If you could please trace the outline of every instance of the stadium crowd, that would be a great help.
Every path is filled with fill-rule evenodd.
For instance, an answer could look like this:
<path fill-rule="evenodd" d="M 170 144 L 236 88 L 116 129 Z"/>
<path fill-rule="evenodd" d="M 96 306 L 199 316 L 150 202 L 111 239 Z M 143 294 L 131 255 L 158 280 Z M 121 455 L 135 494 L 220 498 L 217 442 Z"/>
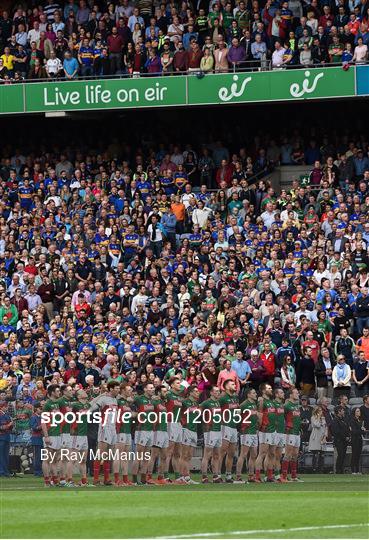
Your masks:
<path fill-rule="evenodd" d="M 314 470 L 321 470 L 321 458 L 327 443 L 333 440 L 337 452 L 336 473 L 342 473 L 348 443 L 352 448 L 352 473 L 359 473 L 363 436 L 369 429 L 369 152 L 365 136 L 356 141 L 343 136 L 332 141 L 272 140 L 257 149 L 238 148 L 233 154 L 219 140 L 202 148 L 173 144 L 134 148 L 112 140 L 101 155 L 85 146 L 22 152 L 9 146 L 2 151 L 0 175 L 0 476 L 8 476 L 10 446 L 34 447 L 33 464 L 35 475 L 41 475 L 41 447 L 51 450 L 117 447 L 124 450 L 130 449 L 133 424 L 115 423 L 106 428 L 71 424 L 54 427 L 41 422 L 41 411 L 99 410 L 104 414 L 108 406 L 133 412 L 165 410 L 176 413 L 176 421 L 163 424 L 144 420 L 137 423 L 134 438 L 137 450 L 151 450 L 149 464 L 133 463 L 133 481 L 151 482 L 155 461 L 160 456 L 158 483 L 167 483 L 171 463 L 178 483 L 190 483 L 190 461 L 200 435 L 205 445 L 201 472 L 206 483 L 210 460 L 215 482 L 221 482 L 221 462 L 226 456 L 226 481 L 233 482 L 233 459 L 241 442 L 236 481 L 241 481 L 245 457 L 250 481 L 259 481 L 263 468 L 268 481 L 287 481 L 288 468 L 297 482 L 297 462 L 301 438 L 314 455 Z M 306 163 L 312 171 L 306 177 L 293 179 L 291 187 L 277 194 L 264 175 L 278 163 Z M 43 463 L 46 485 L 59 483 L 58 472 L 46 459 Z M 62 482 L 73 486 L 70 465 L 62 463 Z M 99 481 L 100 459 L 91 464 L 95 482 Z M 212 414 L 198 424 L 193 417 L 206 409 Z M 120 462 L 113 465 L 115 483 L 120 484 Z M 110 483 L 110 462 L 104 464 L 104 482 Z M 86 485 L 86 454 L 81 470 L 81 484 Z M 215 422 L 213 412 L 221 408 L 221 422 Z M 123 468 L 123 484 L 129 484 L 128 469 Z M 319 400 L 313 408 L 308 405 L 311 398 Z M 234 418 L 232 410 L 240 411 L 241 418 Z"/>
<path fill-rule="evenodd" d="M 289 66 L 308 66 L 316 64 L 365 63 L 368 57 L 369 25 L 367 2 L 354 0 L 331 2 L 293 0 L 287 1 L 258 0 L 248 1 L 212 0 L 208 2 L 154 2 L 150 0 L 102 2 L 68 0 L 67 2 L 49 2 L 25 7 L 17 3 L 11 11 L 2 11 L 0 22 L 0 81 L 9 83 L 29 79 L 33 80 L 63 78 L 70 80 L 78 77 L 153 74 L 174 74 L 180 72 L 226 73 L 230 70 L 260 67 L 282 68 Z"/>

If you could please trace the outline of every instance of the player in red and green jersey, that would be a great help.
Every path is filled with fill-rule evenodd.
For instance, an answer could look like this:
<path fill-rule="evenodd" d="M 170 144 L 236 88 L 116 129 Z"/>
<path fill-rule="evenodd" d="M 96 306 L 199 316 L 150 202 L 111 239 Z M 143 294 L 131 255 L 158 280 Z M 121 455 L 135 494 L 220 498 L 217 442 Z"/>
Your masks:
<path fill-rule="evenodd" d="M 120 393 L 117 398 L 118 406 L 118 415 L 116 427 L 117 433 L 117 441 L 114 448 L 119 451 L 119 455 L 124 454 L 128 456 L 131 449 L 132 438 L 131 433 L 133 418 L 136 414 L 132 409 L 134 403 L 133 388 L 128 383 L 124 382 L 120 384 Z M 113 461 L 113 468 L 114 482 L 116 486 L 124 485 L 122 486 L 134 485 L 129 479 L 128 476 L 129 459 L 119 459 Z M 120 468 L 122 471 L 122 482 L 119 480 Z"/>
<path fill-rule="evenodd" d="M 168 474 L 166 467 L 167 465 L 167 451 L 169 444 L 167 417 L 166 400 L 168 389 L 165 385 L 163 385 L 156 389 L 156 394 L 153 399 L 157 419 L 155 427 L 153 445 L 151 453 L 148 476 L 152 477 L 152 475 L 156 460 L 159 458 L 158 477 L 156 483 L 160 485 L 169 483 L 167 478 Z"/>
<path fill-rule="evenodd" d="M 199 483 L 190 478 L 190 465 L 193 454 L 193 448 L 197 448 L 197 429 L 200 422 L 202 412 L 198 404 L 200 396 L 200 393 L 197 387 L 195 385 L 188 387 L 187 394 L 188 397 L 183 400 L 182 420 L 183 430 L 183 436 L 181 460 L 182 470 L 182 479 L 188 484 L 197 484 Z"/>
<path fill-rule="evenodd" d="M 222 384 L 225 392 L 219 399 L 221 407 L 222 425 L 222 443 L 220 455 L 220 468 L 224 458 L 226 455 L 226 483 L 233 483 L 232 472 L 233 462 L 237 447 L 238 439 L 238 433 L 237 428 L 240 420 L 239 399 L 236 390 L 236 385 L 235 381 L 228 379 Z"/>
<path fill-rule="evenodd" d="M 247 465 L 248 471 L 248 482 L 255 482 L 255 463 L 257 455 L 258 443 L 258 430 L 261 417 L 260 413 L 258 412 L 257 395 L 255 389 L 249 388 L 246 393 L 246 400 L 242 402 L 240 406 L 241 420 L 239 428 L 240 432 L 240 452 L 236 467 L 236 483 L 243 483 L 242 476 L 242 471 L 244 462 L 249 454 L 249 457 Z"/>
<path fill-rule="evenodd" d="M 66 420 L 68 420 L 67 413 L 72 412 L 72 406 L 75 400 L 74 396 L 73 389 L 70 385 L 65 385 L 61 387 L 62 396 L 60 399 L 60 411 L 65 418 L 63 418 L 61 433 L 61 437 L 62 449 L 66 449 L 70 450 L 72 448 L 71 427 L 71 422 Z M 74 463 L 70 458 L 69 460 L 69 454 L 61 458 L 61 472 L 60 485 L 66 485 L 69 487 L 73 487 L 73 469 Z"/>
<path fill-rule="evenodd" d="M 145 452 L 150 451 L 153 444 L 154 429 L 155 423 L 155 408 L 153 399 L 155 388 L 152 383 L 147 383 L 144 389 L 144 393 L 135 397 L 134 402 L 137 412 L 135 439 L 137 459 L 134 462 L 132 467 L 133 477 L 133 482 L 139 485 L 149 483 L 155 484 L 155 482 L 147 477 L 148 460 L 143 459 L 139 460 L 137 456 L 143 456 Z M 141 482 L 138 482 L 137 477 L 140 470 L 141 474 Z"/>
<path fill-rule="evenodd" d="M 202 421 L 204 437 L 204 448 L 201 466 L 202 476 L 202 482 L 207 483 L 209 482 L 207 474 L 209 463 L 211 461 L 213 476 L 213 483 L 221 483 L 220 468 L 220 448 L 222 443 L 221 424 L 221 408 L 219 399 L 220 397 L 220 390 L 216 385 L 210 389 L 210 397 L 201 403 L 200 407 L 202 411 Z"/>
<path fill-rule="evenodd" d="M 260 388 L 261 396 L 258 401 L 258 409 L 262 416 L 259 432 L 259 450 L 255 465 L 256 467 L 255 482 L 261 482 L 260 472 L 263 466 L 267 473 L 266 481 L 270 482 L 274 482 L 273 474 L 275 441 L 275 404 L 273 400 L 273 391 L 271 385 L 267 383 L 261 383 Z"/>
<path fill-rule="evenodd" d="M 290 466 L 292 481 L 303 482 L 297 476 L 297 463 L 300 444 L 301 418 L 299 398 L 299 391 L 295 388 L 291 390 L 289 399 L 285 402 L 285 416 L 286 438 L 286 446 L 285 455 L 282 464 L 282 473 L 281 482 L 287 482 L 288 469 Z"/>
<path fill-rule="evenodd" d="M 101 461 L 100 457 L 101 453 L 106 453 L 113 448 L 117 441 L 116 424 L 116 419 L 115 414 L 118 408 L 117 397 L 119 395 L 120 385 L 117 381 L 111 380 L 106 385 L 107 391 L 103 393 L 91 400 L 90 409 L 91 413 L 97 411 L 101 414 L 101 420 L 98 431 L 97 459 L 95 459 L 93 465 L 94 485 L 100 485 L 99 477 L 100 471 Z M 110 474 L 110 460 L 103 460 L 104 481 L 104 485 L 111 485 Z"/>
<path fill-rule="evenodd" d="M 53 425 L 53 415 L 55 414 L 60 415 L 60 389 L 58 385 L 48 385 L 47 392 L 48 399 L 45 404 L 43 410 L 41 425 L 43 436 L 43 442 L 45 449 L 49 450 L 47 455 L 49 459 L 43 460 L 42 464 L 45 486 L 55 485 L 59 485 L 58 470 L 60 458 L 61 440 L 61 431 L 60 424 Z M 51 461 L 52 455 L 54 459 Z"/>
<path fill-rule="evenodd" d="M 174 377 L 169 380 L 170 389 L 166 397 L 166 404 L 167 412 L 169 445 L 167 453 L 167 463 L 166 470 L 169 471 L 170 463 L 171 461 L 175 475 L 176 483 L 182 484 L 184 483 L 180 476 L 181 466 L 180 462 L 182 450 L 183 430 L 181 422 L 181 413 L 183 402 L 183 398 L 181 394 L 181 381 L 179 377 Z"/>
<path fill-rule="evenodd" d="M 78 455 L 79 459 L 73 463 L 73 465 L 78 464 L 81 477 L 79 484 L 81 486 L 87 486 L 87 470 L 86 466 L 88 446 L 88 440 L 87 436 L 88 432 L 88 414 L 90 406 L 87 394 L 84 390 L 77 390 L 76 395 L 77 400 L 72 403 L 72 410 L 77 416 L 77 421 L 71 426 L 72 446 L 73 451 Z"/>
<path fill-rule="evenodd" d="M 282 388 L 278 388 L 274 390 L 275 404 L 275 423 L 276 427 L 275 442 L 275 451 L 274 455 L 275 459 L 274 465 L 275 473 L 275 479 L 280 482 L 280 471 L 282 455 L 286 442 L 285 425 L 284 392 Z"/>

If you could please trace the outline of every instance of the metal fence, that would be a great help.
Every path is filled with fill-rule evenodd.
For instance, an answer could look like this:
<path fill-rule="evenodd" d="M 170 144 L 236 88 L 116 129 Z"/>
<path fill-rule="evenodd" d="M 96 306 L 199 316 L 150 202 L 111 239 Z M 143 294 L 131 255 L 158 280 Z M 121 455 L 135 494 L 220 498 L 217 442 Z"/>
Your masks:
<path fill-rule="evenodd" d="M 233 62 L 228 71 L 220 71 L 214 70 L 207 72 L 200 70 L 202 69 L 188 71 L 162 72 L 145 73 L 137 72 L 130 73 L 128 72 L 108 75 L 96 74 L 88 76 L 77 75 L 74 79 L 67 79 L 65 76 L 40 78 L 35 79 L 23 78 L 15 81 L 14 77 L 9 80 L 0 80 L 0 84 L 17 84 L 41 82 L 52 82 L 59 81 L 76 80 L 80 81 L 85 80 L 101 80 L 106 79 L 113 80 L 157 77 L 160 76 L 166 77 L 187 76 L 205 76 L 209 74 L 244 73 L 250 72 L 271 71 L 296 70 L 318 68 L 343 67 L 343 63 L 313 63 L 308 65 L 294 64 L 288 64 L 273 68 L 271 59 L 265 59 L 259 61 L 255 60 L 251 61 L 245 61 L 240 65 Z M 369 60 L 355 64 L 349 64 L 349 66 L 360 65 L 365 65 L 369 64 Z"/>

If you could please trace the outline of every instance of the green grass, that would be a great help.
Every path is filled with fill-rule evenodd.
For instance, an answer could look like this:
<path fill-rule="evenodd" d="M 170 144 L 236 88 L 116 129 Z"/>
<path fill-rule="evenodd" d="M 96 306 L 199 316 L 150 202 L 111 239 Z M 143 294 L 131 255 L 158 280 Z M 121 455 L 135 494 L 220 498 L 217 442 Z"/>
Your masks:
<path fill-rule="evenodd" d="M 205 534 L 205 538 L 369 538 L 369 477 L 317 475 L 307 475 L 302 477 L 306 481 L 300 484 L 220 485 L 176 486 L 177 485 L 124 488 L 57 488 L 43 489 L 41 480 L 32 477 L 5 479 L 0 482 L 0 538 L 151 538 L 168 536 L 195 537 Z"/>

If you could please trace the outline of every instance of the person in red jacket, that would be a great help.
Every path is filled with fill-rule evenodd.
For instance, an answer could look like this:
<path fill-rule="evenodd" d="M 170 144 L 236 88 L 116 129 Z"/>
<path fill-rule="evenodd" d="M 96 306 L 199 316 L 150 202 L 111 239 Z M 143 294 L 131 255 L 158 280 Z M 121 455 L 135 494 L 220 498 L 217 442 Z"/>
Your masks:
<path fill-rule="evenodd" d="M 228 187 L 231 185 L 233 173 L 234 172 L 233 165 L 229 164 L 227 160 L 225 159 L 224 158 L 221 162 L 221 166 L 219 168 L 216 173 L 216 181 L 218 185 L 219 186 L 220 186 L 222 181 L 225 181 Z"/>
<path fill-rule="evenodd" d="M 76 362 L 74 360 L 70 360 L 68 368 L 65 372 L 63 378 L 65 384 L 67 384 L 70 379 L 73 378 L 77 379 L 78 375 L 79 375 L 80 371 L 76 366 Z"/>
<path fill-rule="evenodd" d="M 262 362 L 265 369 L 266 381 L 270 385 L 274 386 L 275 369 L 275 354 L 271 351 L 271 347 L 269 343 L 265 343 L 264 347 L 264 351 L 260 355 L 260 359 Z"/>

